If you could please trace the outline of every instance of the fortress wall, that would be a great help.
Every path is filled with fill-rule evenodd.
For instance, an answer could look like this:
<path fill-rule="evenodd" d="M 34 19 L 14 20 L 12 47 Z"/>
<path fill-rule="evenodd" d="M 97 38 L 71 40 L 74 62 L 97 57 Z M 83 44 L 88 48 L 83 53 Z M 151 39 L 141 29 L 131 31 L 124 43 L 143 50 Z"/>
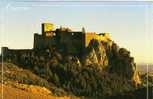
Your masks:
<path fill-rule="evenodd" d="M 44 44 L 42 36 L 38 34 L 34 34 L 34 49 L 40 49 L 45 47 Z"/>
<path fill-rule="evenodd" d="M 111 41 L 111 39 L 108 33 L 101 34 L 97 34 L 94 32 L 87 32 L 85 35 L 85 47 L 87 47 L 92 39 L 95 39 L 100 41 L 107 42 Z"/>
<path fill-rule="evenodd" d="M 59 42 L 63 44 L 67 52 L 68 53 L 72 54 L 76 54 L 80 52 L 82 49 L 82 43 L 83 37 L 82 32 L 76 32 L 70 31 L 72 32 L 60 32 L 59 34 L 60 38 Z"/>
<path fill-rule="evenodd" d="M 32 49 L 10 49 L 7 47 L 2 47 L 2 51 L 3 55 L 7 55 L 13 53 L 13 54 L 18 53 L 30 53 L 34 50 Z"/>
<path fill-rule="evenodd" d="M 72 42 L 71 33 L 64 31 L 59 31 L 58 34 L 59 39 L 59 43 L 63 46 L 66 53 L 70 53 L 72 49 L 71 50 L 72 46 Z"/>
<path fill-rule="evenodd" d="M 25 56 L 32 56 L 33 54 L 33 49 L 9 49 L 6 47 L 2 47 L 2 49 L 3 59 L 6 60 L 4 59 L 11 60 L 15 60 L 13 61 L 17 60 L 21 61 L 19 60 L 20 58 L 18 57 Z"/>
<path fill-rule="evenodd" d="M 47 47 L 49 47 L 57 44 L 56 37 L 52 36 L 54 37 L 46 37 L 44 40 L 46 48 Z"/>
<path fill-rule="evenodd" d="M 86 33 L 85 34 L 85 46 L 86 48 L 89 44 L 91 40 L 96 38 L 95 35 L 96 37 L 96 33 L 94 32 L 88 32 Z"/>
<path fill-rule="evenodd" d="M 84 42 L 83 39 L 84 41 L 83 34 L 82 32 L 73 32 L 72 38 L 72 42 L 73 46 L 72 46 L 74 50 L 76 53 L 81 53 L 82 49 L 83 51 L 84 46 Z M 75 48 L 76 49 L 74 49 L 74 48 Z"/>
<path fill-rule="evenodd" d="M 56 45 L 56 41 L 55 37 L 45 37 L 41 35 L 37 34 L 35 34 L 34 37 L 34 49 L 41 49 L 48 48 L 53 45 Z"/>
<path fill-rule="evenodd" d="M 60 42 L 65 44 L 70 43 L 71 43 L 72 39 L 72 33 L 68 32 L 60 32 L 59 35 L 60 33 L 59 37 L 60 35 Z"/>

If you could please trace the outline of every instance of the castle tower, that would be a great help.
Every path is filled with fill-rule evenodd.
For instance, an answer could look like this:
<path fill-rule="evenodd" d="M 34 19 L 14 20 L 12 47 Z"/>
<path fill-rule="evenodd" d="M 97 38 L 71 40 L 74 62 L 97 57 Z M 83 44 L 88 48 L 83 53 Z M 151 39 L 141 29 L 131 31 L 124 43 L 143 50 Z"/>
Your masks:
<path fill-rule="evenodd" d="M 82 33 L 86 34 L 85 33 L 85 29 L 86 28 L 82 27 Z"/>
<path fill-rule="evenodd" d="M 54 26 L 52 23 L 42 23 L 42 36 L 47 37 L 49 37 L 53 36 L 53 32 Z"/>

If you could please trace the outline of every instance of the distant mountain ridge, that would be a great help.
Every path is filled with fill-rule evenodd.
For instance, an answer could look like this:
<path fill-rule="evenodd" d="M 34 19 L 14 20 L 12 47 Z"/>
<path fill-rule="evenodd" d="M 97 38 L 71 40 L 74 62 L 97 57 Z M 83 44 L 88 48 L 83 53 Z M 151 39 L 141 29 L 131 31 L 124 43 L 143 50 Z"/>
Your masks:
<path fill-rule="evenodd" d="M 147 64 L 149 65 L 145 64 L 138 64 L 137 67 L 138 67 L 138 71 L 141 73 L 153 72 L 153 64 Z"/>

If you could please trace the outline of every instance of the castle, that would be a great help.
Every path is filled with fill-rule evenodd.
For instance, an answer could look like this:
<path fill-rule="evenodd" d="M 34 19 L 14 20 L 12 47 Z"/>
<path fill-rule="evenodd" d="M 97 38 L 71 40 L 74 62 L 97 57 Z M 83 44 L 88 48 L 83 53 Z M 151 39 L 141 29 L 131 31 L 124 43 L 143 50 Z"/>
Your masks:
<path fill-rule="evenodd" d="M 61 27 L 55 30 L 54 29 L 54 25 L 50 23 L 43 23 L 42 26 L 42 33 L 41 35 L 36 33 L 34 35 L 34 49 L 43 49 L 47 48 L 51 46 L 59 45 L 64 47 L 68 53 L 72 54 L 74 53 L 78 53 L 83 49 L 88 46 L 89 42 L 93 39 L 95 39 L 106 42 L 111 41 L 111 40 L 108 33 L 102 33 L 98 34 L 94 32 L 85 32 L 85 30 L 86 29 L 82 28 L 82 31 L 72 31 L 71 29 L 67 28 L 65 28 Z"/>
<path fill-rule="evenodd" d="M 72 31 L 71 29 L 67 28 L 65 28 L 61 27 L 54 30 L 54 25 L 50 23 L 42 23 L 42 34 L 35 33 L 34 36 L 34 43 L 32 51 L 33 50 L 41 50 L 49 48 L 53 46 L 62 47 L 66 53 L 73 54 L 78 54 L 85 48 L 89 45 L 89 43 L 92 39 L 96 39 L 104 42 L 108 42 L 111 41 L 111 38 L 110 38 L 108 33 L 100 33 L 98 34 L 94 32 L 86 32 L 84 28 L 82 28 L 82 31 Z M 10 53 L 11 51 L 26 52 L 26 50 L 15 50 L 6 48 L 8 47 L 3 47 L 2 50 L 4 55 L 7 54 L 8 50 Z M 27 50 L 27 51 L 31 51 L 29 50 Z"/>

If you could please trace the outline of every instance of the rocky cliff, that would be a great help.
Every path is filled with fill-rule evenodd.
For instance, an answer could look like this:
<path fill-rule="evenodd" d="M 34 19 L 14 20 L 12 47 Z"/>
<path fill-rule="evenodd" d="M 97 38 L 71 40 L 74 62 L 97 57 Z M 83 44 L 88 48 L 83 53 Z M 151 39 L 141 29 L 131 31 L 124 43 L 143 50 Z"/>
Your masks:
<path fill-rule="evenodd" d="M 66 91 L 67 93 L 72 94 L 79 96 L 96 97 L 102 97 L 106 98 L 108 96 L 116 95 L 120 93 L 127 92 L 133 90 L 141 84 L 141 80 L 140 79 L 139 74 L 137 71 L 136 65 L 134 61 L 134 58 L 130 56 L 130 52 L 128 51 L 124 48 L 119 48 L 119 46 L 115 43 L 113 41 L 109 42 L 104 42 L 93 39 L 94 40 L 91 40 L 87 48 L 85 48 L 83 53 L 79 56 L 71 55 L 63 53 L 60 52 L 60 48 L 55 46 L 54 48 L 52 47 L 42 50 L 33 51 L 29 53 L 19 53 L 15 55 L 10 53 L 9 57 L 5 57 L 4 61 L 13 63 L 23 68 L 29 69 L 30 70 L 38 76 L 59 87 Z"/>

